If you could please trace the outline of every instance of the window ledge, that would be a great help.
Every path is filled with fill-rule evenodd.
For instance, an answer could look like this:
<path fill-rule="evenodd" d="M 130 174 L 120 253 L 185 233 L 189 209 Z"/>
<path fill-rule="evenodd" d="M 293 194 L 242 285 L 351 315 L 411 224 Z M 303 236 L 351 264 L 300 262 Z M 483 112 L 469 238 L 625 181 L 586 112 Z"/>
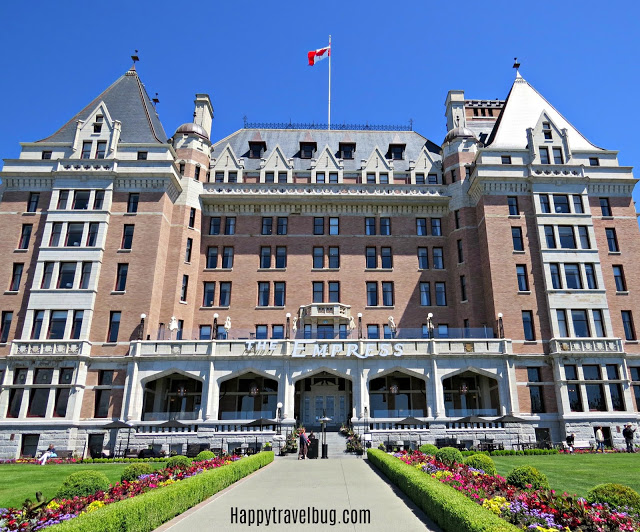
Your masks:
<path fill-rule="evenodd" d="M 625 344 L 639 344 L 639 341 L 637 340 L 624 340 Z"/>
<path fill-rule="evenodd" d="M 619 251 L 609 251 L 608 254 L 611 255 L 621 255 L 621 252 Z"/>
<path fill-rule="evenodd" d="M 117 253 L 130 253 L 131 251 L 130 247 L 129 249 L 119 249 L 118 248 Z"/>
<path fill-rule="evenodd" d="M 507 216 L 509 217 L 507 218 L 512 219 L 520 219 L 521 217 L 521 215 L 520 214 L 514 215 L 511 214 Z"/>
<path fill-rule="evenodd" d="M 524 340 L 523 343 L 525 345 L 534 345 L 538 344 L 538 341 L 536 340 Z"/>
<path fill-rule="evenodd" d="M 512 254 L 523 254 L 523 255 L 525 254 L 525 250 L 513 250 Z"/>
<path fill-rule="evenodd" d="M 189 302 L 185 301 L 180 300 L 179 303 L 180 304 L 187 305 L 188 303 Z"/>
<path fill-rule="evenodd" d="M 394 309 L 395 307 L 394 305 L 388 306 L 378 305 L 380 306 L 365 306 L 365 309 L 378 310 L 390 309 Z"/>
<path fill-rule="evenodd" d="M 629 295 L 629 291 L 627 290 L 623 291 L 616 291 L 616 295 Z"/>
<path fill-rule="evenodd" d="M 529 290 L 526 290 L 522 291 L 518 291 L 518 294 L 521 295 L 530 295 L 531 293 L 531 291 Z"/>
<path fill-rule="evenodd" d="M 26 253 L 30 250 L 28 248 L 26 249 L 19 248 L 14 250 L 15 253 Z"/>
<path fill-rule="evenodd" d="M 126 294 L 126 290 L 124 291 L 119 291 L 115 290 L 110 292 L 111 295 L 122 295 Z"/>
<path fill-rule="evenodd" d="M 272 272 L 270 271 L 277 272 L 286 272 L 286 268 L 279 268 L 273 267 L 275 268 L 260 268 L 256 271 L 261 272 Z"/>
<path fill-rule="evenodd" d="M 39 213 L 36 212 L 23 212 L 22 215 L 25 216 L 34 216 Z"/>
<path fill-rule="evenodd" d="M 614 218 L 614 216 L 602 216 L 601 219 L 606 220 L 613 220 Z"/>
<path fill-rule="evenodd" d="M 103 348 L 105 346 L 116 346 L 119 344 L 116 342 L 106 342 L 102 344 Z"/>
<path fill-rule="evenodd" d="M 8 290 L 4 292 L 4 295 L 15 295 L 19 293 L 19 291 Z"/>
<path fill-rule="evenodd" d="M 137 215 L 137 212 L 126 212 L 122 214 L 125 216 L 133 216 Z"/>
<path fill-rule="evenodd" d="M 191 262 L 189 261 L 184 261 L 184 264 L 189 265 L 191 265 Z"/>
<path fill-rule="evenodd" d="M 256 305 L 255 310 L 271 310 L 278 309 L 280 310 L 285 308 L 285 306 L 257 306 Z"/>

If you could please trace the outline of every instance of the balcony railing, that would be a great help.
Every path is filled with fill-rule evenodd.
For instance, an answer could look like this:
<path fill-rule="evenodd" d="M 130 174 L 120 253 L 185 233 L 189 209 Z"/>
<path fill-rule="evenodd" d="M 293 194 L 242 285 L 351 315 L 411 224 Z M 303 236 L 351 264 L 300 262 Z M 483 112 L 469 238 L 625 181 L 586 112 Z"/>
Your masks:
<path fill-rule="evenodd" d="M 200 418 L 199 412 L 146 412 L 142 414 L 142 421 L 167 421 L 173 419 L 180 421 L 189 421 L 196 420 Z"/>
<path fill-rule="evenodd" d="M 552 354 L 565 354 L 569 353 L 576 354 L 620 353 L 623 351 L 623 346 L 620 338 L 555 338 L 550 341 L 550 350 Z"/>
<path fill-rule="evenodd" d="M 445 416 L 452 418 L 460 418 L 473 415 L 477 416 L 494 417 L 499 416 L 499 410 L 495 408 L 475 409 L 452 409 L 446 409 Z"/>
<path fill-rule="evenodd" d="M 17 340 L 12 342 L 10 354 L 15 356 L 36 355 L 44 356 L 65 355 L 71 355 L 75 356 L 82 355 L 89 355 L 91 350 L 91 345 L 88 341 L 76 340 Z"/>
<path fill-rule="evenodd" d="M 351 315 L 350 310 L 350 306 L 338 303 L 313 303 L 313 304 L 302 306 L 300 310 L 302 318 L 313 317 L 319 317 L 324 318 L 328 317 L 349 318 Z"/>

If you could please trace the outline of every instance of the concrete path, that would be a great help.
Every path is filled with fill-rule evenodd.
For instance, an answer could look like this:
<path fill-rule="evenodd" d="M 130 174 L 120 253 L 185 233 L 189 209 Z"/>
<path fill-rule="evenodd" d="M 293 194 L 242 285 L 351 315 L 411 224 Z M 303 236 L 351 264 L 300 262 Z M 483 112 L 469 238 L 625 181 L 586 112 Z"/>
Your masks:
<path fill-rule="evenodd" d="M 441 531 L 421 511 L 396 488 L 392 486 L 365 460 L 342 459 L 316 460 L 276 459 L 274 462 L 162 526 L 157 531 L 181 532 L 262 530 L 269 531 L 293 530 L 316 531 L 324 530 L 360 532 L 407 531 Z"/>

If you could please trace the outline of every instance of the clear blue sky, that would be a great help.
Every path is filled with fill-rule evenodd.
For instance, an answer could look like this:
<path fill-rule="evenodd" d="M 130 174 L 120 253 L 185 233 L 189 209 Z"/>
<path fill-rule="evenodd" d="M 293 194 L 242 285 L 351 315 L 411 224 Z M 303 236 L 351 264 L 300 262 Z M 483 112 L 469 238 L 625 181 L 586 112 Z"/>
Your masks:
<path fill-rule="evenodd" d="M 327 121 L 327 60 L 309 68 L 306 51 L 326 46 L 329 33 L 333 39 L 332 90 L 332 122 L 384 124 L 406 124 L 412 117 L 415 130 L 440 145 L 446 132 L 443 105 L 448 89 L 464 89 L 466 97 L 480 99 L 505 98 L 514 78 L 513 56 L 522 63 L 521 74 L 594 144 L 618 151 L 620 164 L 640 167 L 639 136 L 630 134 L 640 122 L 639 88 L 640 6 L 637 2 L 562 1 L 534 4 L 522 2 L 387 2 L 380 1 L 268 2 L 138 2 L 115 0 L 108 2 L 1 2 L 0 11 L 3 29 L 0 33 L 0 158 L 16 158 L 22 141 L 35 141 L 51 134 L 130 67 L 133 50 L 139 49 L 138 71 L 150 94 L 160 93 L 159 115 L 169 136 L 181 124 L 192 120 L 194 93 L 210 93 L 215 110 L 212 139 L 219 139 L 242 127 L 245 114 L 250 121 Z"/>

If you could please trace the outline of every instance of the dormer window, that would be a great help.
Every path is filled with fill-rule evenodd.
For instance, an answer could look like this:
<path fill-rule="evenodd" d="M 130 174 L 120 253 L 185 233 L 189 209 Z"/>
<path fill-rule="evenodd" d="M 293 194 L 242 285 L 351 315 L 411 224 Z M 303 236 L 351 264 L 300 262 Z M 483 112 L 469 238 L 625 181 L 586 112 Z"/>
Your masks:
<path fill-rule="evenodd" d="M 340 143 L 339 149 L 340 153 L 340 157 L 343 159 L 353 159 L 355 150 L 357 145 L 350 143 Z"/>
<path fill-rule="evenodd" d="M 90 141 L 85 141 L 84 140 L 81 154 L 81 158 L 84 159 L 89 159 L 91 154 L 92 146 L 92 142 Z"/>
<path fill-rule="evenodd" d="M 311 159 L 313 156 L 316 149 L 316 144 L 309 142 L 300 142 L 300 157 L 303 159 Z"/>
<path fill-rule="evenodd" d="M 52 157 L 52 151 L 42 151 L 41 158 L 44 160 L 50 160 Z"/>
<path fill-rule="evenodd" d="M 404 159 L 404 155 L 405 145 L 403 144 L 391 144 L 389 147 L 389 153 L 391 157 L 390 158 L 394 160 L 400 160 Z"/>
<path fill-rule="evenodd" d="M 95 121 L 93 125 L 94 133 L 100 133 L 102 128 L 103 120 L 103 116 L 101 115 L 97 115 Z"/>
<path fill-rule="evenodd" d="M 106 141 L 99 141 L 97 144 L 96 155 L 96 159 L 104 159 L 105 157 L 106 149 L 106 145 L 107 145 Z"/>
<path fill-rule="evenodd" d="M 557 147 L 553 147 L 552 151 L 554 160 L 554 164 L 563 164 L 563 159 L 562 152 L 561 148 Z"/>
<path fill-rule="evenodd" d="M 249 157 L 258 159 L 262 157 L 266 149 L 266 143 L 262 142 L 249 142 Z"/>
<path fill-rule="evenodd" d="M 545 140 L 551 140 L 552 138 L 552 133 L 550 123 L 546 122 L 543 122 L 542 127 L 543 134 Z"/>
<path fill-rule="evenodd" d="M 147 158 L 148 152 L 144 151 L 138 151 L 137 154 L 137 160 L 147 160 Z"/>

